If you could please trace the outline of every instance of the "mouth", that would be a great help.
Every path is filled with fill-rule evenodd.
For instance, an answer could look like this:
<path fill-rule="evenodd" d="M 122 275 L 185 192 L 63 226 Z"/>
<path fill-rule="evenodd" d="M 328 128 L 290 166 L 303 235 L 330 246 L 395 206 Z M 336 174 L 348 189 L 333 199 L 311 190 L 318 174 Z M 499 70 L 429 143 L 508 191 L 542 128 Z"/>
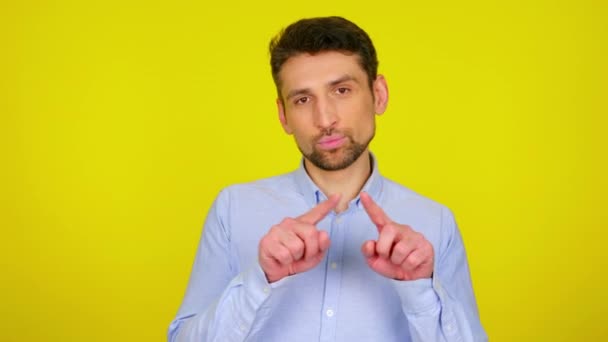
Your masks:
<path fill-rule="evenodd" d="M 325 136 L 318 140 L 317 144 L 321 150 L 332 150 L 337 148 L 341 146 L 345 143 L 346 139 L 346 137 L 342 135 L 332 135 L 328 136 Z"/>

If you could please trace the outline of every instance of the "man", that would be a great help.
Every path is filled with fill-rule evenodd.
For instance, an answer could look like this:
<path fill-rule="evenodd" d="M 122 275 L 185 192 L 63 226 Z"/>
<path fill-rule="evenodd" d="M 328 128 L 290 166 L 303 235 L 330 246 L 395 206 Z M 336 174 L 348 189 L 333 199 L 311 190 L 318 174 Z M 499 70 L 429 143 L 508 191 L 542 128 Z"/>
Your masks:
<path fill-rule="evenodd" d="M 375 115 L 385 112 L 388 99 L 387 82 L 378 72 L 376 52 L 367 34 L 353 23 L 337 16 L 301 20 L 289 26 L 270 43 L 271 67 L 278 94 L 277 104 L 280 121 L 286 133 L 293 135 L 304 159 L 295 172 L 247 184 L 231 186 L 221 192 L 209 212 L 184 301 L 169 330 L 169 341 L 481 341 L 487 338 L 480 323 L 461 236 L 449 209 L 382 177 L 368 146 L 375 133 Z"/>

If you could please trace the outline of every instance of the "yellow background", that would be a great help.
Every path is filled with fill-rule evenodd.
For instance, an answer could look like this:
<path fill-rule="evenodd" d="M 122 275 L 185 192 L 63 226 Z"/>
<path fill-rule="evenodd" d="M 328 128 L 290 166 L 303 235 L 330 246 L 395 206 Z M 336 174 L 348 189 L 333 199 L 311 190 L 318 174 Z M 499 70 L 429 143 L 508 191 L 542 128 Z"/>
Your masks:
<path fill-rule="evenodd" d="M 351 19 L 368 31 L 379 51 L 380 71 L 386 75 L 392 95 L 387 113 L 378 120 L 378 135 L 372 146 L 383 174 L 454 209 L 466 243 L 482 320 L 492 341 L 598 341 L 607 339 L 607 176 L 608 13 L 605 1 L 518 1 L 360 2 L 344 1 L 272 2 L 20 1 L 0 2 L 0 263 L 0 322 L 2 341 L 162 341 L 183 295 L 206 212 L 215 195 L 224 186 L 290 171 L 296 167 L 300 157 L 291 138 L 284 135 L 277 121 L 266 47 L 270 38 L 282 27 L 301 17 L 338 14 Z"/>

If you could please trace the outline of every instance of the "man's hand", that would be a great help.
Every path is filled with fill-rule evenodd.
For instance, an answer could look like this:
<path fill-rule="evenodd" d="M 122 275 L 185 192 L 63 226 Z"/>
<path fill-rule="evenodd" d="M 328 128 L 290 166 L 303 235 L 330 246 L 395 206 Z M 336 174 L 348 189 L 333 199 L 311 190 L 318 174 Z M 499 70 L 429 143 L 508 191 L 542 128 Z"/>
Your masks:
<path fill-rule="evenodd" d="M 386 277 L 398 280 L 414 280 L 426 278 L 430 278 L 433 272 L 434 258 L 434 251 L 430 242 L 421 234 L 414 231 L 411 227 L 393 222 L 367 193 L 361 193 L 360 198 L 367 213 L 378 229 L 379 235 L 377 241 L 369 240 L 362 245 L 362 253 L 366 257 L 368 265 L 376 272 Z"/>
<path fill-rule="evenodd" d="M 335 208 L 339 201 L 340 195 L 333 195 L 327 200 L 319 204 L 308 212 L 296 218 L 286 218 L 279 224 L 272 227 L 259 243 L 259 262 L 269 282 L 275 282 L 287 276 L 307 271 L 317 265 L 323 258 L 330 244 L 330 240 L 327 232 L 317 230 L 315 225 L 325 217 L 329 212 Z"/>

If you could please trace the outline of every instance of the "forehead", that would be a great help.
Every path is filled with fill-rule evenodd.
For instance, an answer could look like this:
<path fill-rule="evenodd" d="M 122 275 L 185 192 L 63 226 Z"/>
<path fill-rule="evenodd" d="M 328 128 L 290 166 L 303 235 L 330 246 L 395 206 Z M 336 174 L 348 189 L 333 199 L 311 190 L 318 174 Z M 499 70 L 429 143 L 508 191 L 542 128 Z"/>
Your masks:
<path fill-rule="evenodd" d="M 359 62 L 359 56 L 355 54 L 347 54 L 336 51 L 329 51 L 315 54 L 302 53 L 289 58 L 283 65 L 279 73 L 279 77 L 281 85 L 281 93 L 286 94 L 290 89 L 299 88 L 312 88 L 324 85 L 347 74 L 359 82 L 364 82 L 367 76 Z"/>

